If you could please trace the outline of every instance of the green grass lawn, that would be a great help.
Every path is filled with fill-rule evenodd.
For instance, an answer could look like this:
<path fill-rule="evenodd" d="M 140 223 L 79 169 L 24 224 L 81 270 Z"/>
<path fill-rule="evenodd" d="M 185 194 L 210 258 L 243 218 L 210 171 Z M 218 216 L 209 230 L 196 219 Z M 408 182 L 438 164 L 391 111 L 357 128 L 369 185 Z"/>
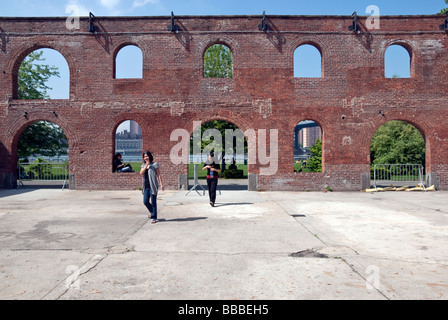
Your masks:
<path fill-rule="evenodd" d="M 203 164 L 201 163 L 202 164 L 198 164 L 198 179 L 206 179 L 206 171 L 202 171 L 202 168 Z M 243 170 L 244 174 L 244 179 L 246 179 L 248 175 L 248 166 L 243 164 L 237 164 L 237 169 Z M 189 179 L 194 179 L 194 164 L 189 164 L 188 167 L 188 173 Z M 130 163 L 134 171 L 138 172 L 140 171 L 141 163 L 139 162 L 132 162 Z M 295 172 L 299 171 L 302 167 L 301 163 L 294 163 L 294 170 Z M 302 172 L 310 172 L 312 171 L 308 168 L 303 168 Z"/>
<path fill-rule="evenodd" d="M 129 162 L 129 163 L 134 171 L 136 172 L 140 172 L 141 167 L 142 163 L 143 162 Z"/>
<path fill-rule="evenodd" d="M 198 165 L 198 179 L 206 179 L 206 175 L 207 171 L 203 171 L 202 169 L 203 163 L 199 164 Z M 243 164 L 237 164 L 237 169 L 243 170 L 244 174 L 244 179 L 247 179 L 247 176 L 248 166 Z M 189 164 L 188 167 L 188 173 L 189 179 L 194 179 L 194 164 Z M 139 162 L 130 162 L 131 165 L 134 171 L 139 172 L 141 167 L 141 163 Z M 163 167 L 162 170 L 163 172 Z"/>
<path fill-rule="evenodd" d="M 52 178 L 59 177 L 64 175 L 64 169 L 58 166 L 57 168 L 49 167 L 52 170 L 49 170 Z M 248 166 L 243 164 L 237 164 L 237 169 L 243 170 L 243 179 L 247 179 L 248 175 Z M 206 169 L 204 172 L 202 169 L 203 163 L 198 164 L 198 179 L 206 179 Z M 130 162 L 131 167 L 135 172 L 139 172 L 141 168 L 141 162 Z M 194 179 L 194 164 L 188 164 L 188 173 L 189 179 Z M 297 171 L 301 169 L 301 163 L 294 163 L 294 171 L 298 172 Z M 307 168 L 303 168 L 303 172 L 310 172 L 311 170 Z M 228 168 L 228 164 L 226 167 Z M 220 176 L 222 177 L 222 173 Z M 163 167 L 162 170 L 163 172 Z"/>
<path fill-rule="evenodd" d="M 28 164 L 24 165 L 21 165 L 20 169 L 18 173 L 20 175 L 20 179 L 25 180 L 65 180 L 68 176 L 68 164 L 64 163 L 55 163 L 51 164 L 41 163 L 34 163 Z"/>
<path fill-rule="evenodd" d="M 302 170 L 302 172 L 312 172 L 311 169 L 310 169 L 306 167 L 302 168 L 302 164 L 300 163 L 294 163 L 294 172 L 298 172 L 301 168 Z"/>

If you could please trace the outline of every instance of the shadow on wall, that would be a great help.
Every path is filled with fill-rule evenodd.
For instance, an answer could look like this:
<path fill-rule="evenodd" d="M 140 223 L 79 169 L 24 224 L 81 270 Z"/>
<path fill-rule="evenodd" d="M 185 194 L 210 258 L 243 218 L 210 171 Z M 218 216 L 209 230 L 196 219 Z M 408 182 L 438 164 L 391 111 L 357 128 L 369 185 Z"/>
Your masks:
<path fill-rule="evenodd" d="M 11 155 L 2 142 L 0 142 L 0 155 L 2 155 L 2 157 L 0 161 L 0 189 L 9 189 L 16 188 L 16 177 L 15 172 L 11 172 L 10 164 L 11 160 Z"/>

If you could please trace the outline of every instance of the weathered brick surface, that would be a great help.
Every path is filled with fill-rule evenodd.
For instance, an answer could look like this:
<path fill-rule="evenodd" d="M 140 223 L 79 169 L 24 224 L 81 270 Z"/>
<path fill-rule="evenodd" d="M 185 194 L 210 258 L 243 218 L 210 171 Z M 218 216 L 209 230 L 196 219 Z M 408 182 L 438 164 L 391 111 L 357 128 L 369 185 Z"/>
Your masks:
<path fill-rule="evenodd" d="M 170 17 L 98 17 L 95 22 L 101 31 L 95 35 L 86 32 L 87 20 L 83 17 L 80 30 L 67 30 L 64 18 L 0 18 L 0 180 L 0 187 L 9 188 L 16 186 L 17 141 L 24 129 L 34 121 L 47 120 L 58 124 L 69 138 L 71 187 L 79 189 L 127 189 L 141 186 L 139 174 L 113 174 L 111 161 L 114 151 L 114 132 L 123 120 L 136 120 L 143 129 L 144 149 L 150 149 L 161 164 L 166 188 L 173 189 L 179 188 L 179 176 L 187 173 L 187 165 L 174 165 L 169 158 L 170 150 L 176 143 L 169 140 L 173 129 L 184 128 L 191 134 L 194 121 L 220 119 L 234 123 L 243 130 L 278 129 L 279 159 L 277 174 L 268 176 L 260 174 L 261 164 L 249 165 L 249 172 L 257 175 L 257 188 L 265 190 L 321 190 L 327 186 L 334 190 L 358 190 L 368 185 L 371 139 L 377 128 L 389 120 L 402 120 L 412 123 L 423 133 L 426 143 L 426 169 L 439 189 L 448 189 L 448 137 L 447 80 L 448 60 L 447 54 L 448 35 L 437 27 L 443 22 L 442 16 L 407 16 L 381 17 L 380 30 L 365 29 L 365 17 L 359 17 L 362 33 L 356 34 L 347 30 L 352 21 L 352 17 L 330 16 L 311 17 L 293 16 L 268 16 L 272 32 L 259 32 L 260 16 L 242 16 L 178 17 L 175 22 L 183 29 L 177 34 L 166 31 Z M 70 98 L 66 100 L 26 101 L 17 99 L 17 72 L 21 62 L 31 52 L 39 48 L 52 48 L 64 55 L 70 70 Z M 323 173 L 293 173 L 293 129 L 301 120 L 315 120 L 323 130 Z M 234 60 L 234 77 L 230 79 L 203 79 L 203 55 L 208 46 L 222 42 L 231 48 Z M 301 44 L 314 44 L 322 54 L 322 79 L 293 78 L 293 51 Z M 114 59 L 119 49 L 128 44 L 135 44 L 143 51 L 143 79 L 114 79 Z M 411 51 L 411 79 L 384 79 L 384 53 L 390 44 L 399 44 Z"/>

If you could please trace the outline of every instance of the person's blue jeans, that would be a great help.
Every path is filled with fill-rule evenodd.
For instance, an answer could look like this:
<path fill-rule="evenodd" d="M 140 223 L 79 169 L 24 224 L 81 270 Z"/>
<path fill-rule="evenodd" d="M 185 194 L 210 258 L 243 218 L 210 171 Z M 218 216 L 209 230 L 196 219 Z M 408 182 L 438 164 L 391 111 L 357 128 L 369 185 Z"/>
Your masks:
<path fill-rule="evenodd" d="M 152 193 L 150 188 L 145 188 L 143 195 L 143 202 L 144 204 L 147 208 L 150 214 L 150 219 L 153 220 L 157 220 L 157 196 Z"/>
<path fill-rule="evenodd" d="M 131 168 L 133 167 L 125 167 L 122 169 L 116 170 L 119 172 L 133 172 L 135 171 Z"/>

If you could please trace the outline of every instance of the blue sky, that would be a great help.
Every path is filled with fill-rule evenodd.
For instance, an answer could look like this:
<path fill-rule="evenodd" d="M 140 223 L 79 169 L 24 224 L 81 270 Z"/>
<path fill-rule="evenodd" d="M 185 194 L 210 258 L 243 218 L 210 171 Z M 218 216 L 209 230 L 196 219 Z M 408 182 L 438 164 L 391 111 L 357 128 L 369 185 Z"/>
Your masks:
<path fill-rule="evenodd" d="M 170 1 L 166 0 L 12 0 L 0 0 L 0 16 L 69 16 L 65 9 L 70 5 L 75 5 L 79 8 L 81 16 L 88 15 L 89 10 L 97 16 L 136 16 L 169 15 L 172 10 L 177 15 L 231 15 L 260 14 L 265 10 L 267 14 L 296 15 L 351 15 L 355 10 L 360 15 L 365 14 L 367 6 L 372 5 L 379 6 L 381 15 L 433 14 L 439 12 L 441 8 L 447 7 L 443 0 L 356 0 L 346 0 L 342 1 L 322 0 L 306 1 L 298 0 L 294 1 L 280 0 L 273 1 L 259 0 L 223 0 L 219 1 L 213 0 L 174 0 Z"/>

